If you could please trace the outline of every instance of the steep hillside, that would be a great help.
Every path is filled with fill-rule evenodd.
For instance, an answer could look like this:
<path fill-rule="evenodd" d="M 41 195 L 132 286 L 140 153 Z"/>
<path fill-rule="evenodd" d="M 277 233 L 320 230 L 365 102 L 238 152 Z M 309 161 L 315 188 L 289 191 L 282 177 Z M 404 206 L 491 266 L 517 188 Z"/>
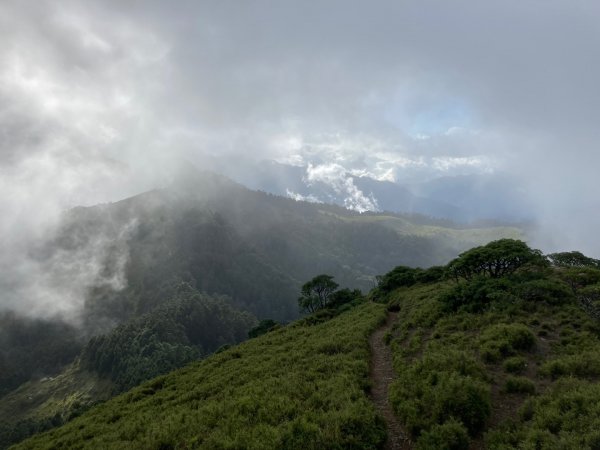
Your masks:
<path fill-rule="evenodd" d="M 600 354 L 600 262 L 574 252 L 544 256 L 521 242 L 504 239 L 467 251 L 443 268 L 417 269 L 400 266 L 379 279 L 379 286 L 369 294 L 373 302 L 344 306 L 341 315 L 331 319 L 329 310 L 319 310 L 312 316 L 149 382 L 95 408 L 62 427 L 24 442 L 16 448 L 331 448 L 506 449 L 510 448 L 567 449 L 593 449 L 598 447 Z M 392 311 L 384 328 L 385 307 Z"/>
<path fill-rule="evenodd" d="M 99 375 L 104 383 L 113 383 L 111 394 L 205 356 L 223 344 L 233 344 L 243 339 L 254 321 L 267 318 L 285 322 L 299 317 L 297 299 L 302 283 L 320 273 L 332 274 L 341 286 L 369 290 L 378 276 L 398 264 L 424 267 L 446 262 L 463 249 L 500 237 L 521 235 L 519 229 L 508 227 L 469 229 L 422 216 L 383 214 L 359 214 L 336 206 L 305 203 L 249 190 L 221 176 L 191 169 L 170 187 L 145 193 L 116 203 L 70 210 L 53 239 L 40 244 L 31 255 L 39 261 L 42 271 L 67 285 L 77 285 L 79 301 L 84 300 L 78 325 L 51 318 L 35 320 L 8 314 L 0 318 L 7 326 L 0 330 L 0 392 L 11 396 L 1 400 L 20 406 L 17 415 L 0 408 L 0 422 L 4 431 L 22 425 L 17 418 L 28 421 L 24 429 L 35 430 L 49 421 L 57 422 L 55 413 L 39 406 L 63 398 L 63 405 L 73 405 L 66 399 L 81 396 L 80 407 L 64 409 L 57 423 L 106 396 L 105 390 L 91 390 L 103 395 L 82 395 L 78 386 Z M 198 294 L 193 321 L 188 323 L 178 311 L 188 311 L 178 297 L 182 285 Z M 40 386 L 40 381 L 49 377 L 57 381 Z M 101 346 L 87 341 L 98 335 Z M 190 330 L 195 327 L 205 330 L 198 335 Z M 106 351 L 112 346 L 128 351 Z M 69 365 L 78 354 L 79 361 Z"/>
<path fill-rule="evenodd" d="M 389 276 L 399 287 L 384 296 L 398 313 L 398 319 L 387 339 L 391 342 L 397 376 L 391 387 L 390 401 L 407 434 L 418 448 L 487 448 L 588 449 L 599 448 L 600 392 L 597 383 L 600 372 L 600 326 L 597 302 L 600 298 L 598 261 L 583 257 L 572 258 L 567 254 L 550 255 L 551 265 L 533 252 L 529 264 L 523 261 L 524 253 L 512 260 L 517 268 L 503 272 L 510 264 L 509 250 L 491 245 L 468 252 L 450 264 L 447 269 L 458 276 L 457 280 L 423 284 L 410 277 L 411 269 L 397 270 L 394 276 Z M 468 270 L 483 270 L 476 276 Z"/>
<path fill-rule="evenodd" d="M 336 206 L 305 203 L 250 190 L 212 173 L 191 171 L 170 188 L 146 193 L 117 203 L 73 210 L 55 240 L 40 253 L 52 261 L 51 255 L 58 250 L 72 252 L 75 259 L 78 249 L 102 247 L 105 251 L 101 283 L 91 290 L 84 312 L 87 329 L 101 331 L 124 319 L 147 312 L 168 298 L 181 281 L 188 282 L 200 291 L 230 296 L 235 306 L 259 317 L 271 317 L 277 320 L 289 320 L 299 317 L 295 299 L 301 283 L 320 273 L 331 273 L 344 287 L 371 289 L 374 276 L 386 272 L 398 264 L 425 267 L 446 262 L 462 250 L 502 237 L 519 237 L 520 230 L 508 227 L 485 228 L 474 230 L 456 229 L 425 218 L 386 214 L 359 214 Z M 114 290 L 115 280 L 120 280 L 125 289 Z"/>
<path fill-rule="evenodd" d="M 323 324 L 305 320 L 254 339 L 163 377 L 158 378 L 94 408 L 66 425 L 20 444 L 14 448 L 130 448 L 134 449 L 199 448 L 211 449 L 224 448 L 260 448 L 313 449 L 350 448 L 360 449 L 377 448 L 385 439 L 385 430 L 366 394 L 369 386 L 369 355 L 368 336 L 385 318 L 385 307 L 371 303 L 360 305 Z"/>
<path fill-rule="evenodd" d="M 258 322 L 250 313 L 238 311 L 230 305 L 229 299 L 200 293 L 183 282 L 177 289 L 176 295 L 150 312 L 118 326 L 108 333 L 91 338 L 83 347 L 74 362 L 55 374 L 30 381 L 4 396 L 0 402 L 0 449 L 19 441 L 30 435 L 59 425 L 84 411 L 94 404 L 105 400 L 142 382 L 181 367 L 191 362 L 205 357 L 224 345 L 231 345 L 247 339 L 248 333 Z M 52 359 L 51 346 L 43 345 L 50 354 L 45 359 Z"/>

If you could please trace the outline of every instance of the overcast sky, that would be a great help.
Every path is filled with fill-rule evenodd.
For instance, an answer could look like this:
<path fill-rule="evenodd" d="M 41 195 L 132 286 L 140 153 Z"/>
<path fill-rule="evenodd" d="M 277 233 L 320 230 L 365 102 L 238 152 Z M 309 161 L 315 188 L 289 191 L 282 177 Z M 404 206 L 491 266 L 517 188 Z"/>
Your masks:
<path fill-rule="evenodd" d="M 396 182 L 445 175 L 504 172 L 521 179 L 537 206 L 534 215 L 543 227 L 536 244 L 547 249 L 580 249 L 599 258 L 600 201 L 598 197 L 600 158 L 600 3 L 593 1 L 512 0 L 492 1 L 234 1 L 81 1 L 3 0 L 0 6 L 0 244 L 4 254 L 16 254 L 66 207 L 115 200 L 165 182 L 170 162 L 186 157 L 202 165 L 204 156 L 267 158 L 289 163 L 345 169 Z M 10 258 L 1 258 L 0 270 L 10 266 Z"/>

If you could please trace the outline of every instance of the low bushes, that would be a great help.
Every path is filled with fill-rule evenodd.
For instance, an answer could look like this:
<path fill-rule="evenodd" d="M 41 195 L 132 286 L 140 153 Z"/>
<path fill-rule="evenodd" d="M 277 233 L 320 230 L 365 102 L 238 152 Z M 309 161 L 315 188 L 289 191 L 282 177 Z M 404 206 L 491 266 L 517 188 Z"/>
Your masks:
<path fill-rule="evenodd" d="M 573 302 L 575 299 L 573 292 L 566 283 L 553 279 L 538 279 L 516 284 L 512 290 L 514 294 L 527 301 L 544 302 L 550 305 L 560 305 L 566 303 Z"/>
<path fill-rule="evenodd" d="M 506 359 L 503 363 L 503 367 L 505 371 L 511 373 L 515 374 L 519 374 L 523 372 L 527 367 L 527 363 L 526 359 L 520 356 L 513 356 L 515 357 L 510 357 Z"/>
<path fill-rule="evenodd" d="M 578 354 L 562 356 L 549 361 L 543 364 L 540 373 L 553 379 L 556 379 L 562 376 L 571 376 L 581 378 L 595 378 L 600 377 L 600 354 L 596 351 L 586 351 Z"/>
<path fill-rule="evenodd" d="M 478 313 L 483 311 L 493 302 L 500 300 L 505 300 L 510 297 L 509 292 L 511 285 L 509 281 L 505 279 L 501 279 L 482 277 L 477 277 L 471 281 L 458 284 L 440 296 L 440 300 L 447 312 L 462 311 Z"/>
<path fill-rule="evenodd" d="M 530 350 L 535 346 L 536 340 L 534 335 L 528 327 L 522 324 L 497 324 L 487 328 L 481 333 L 480 342 L 480 353 L 483 359 L 487 362 L 495 362 L 499 361 L 505 357 L 513 355 L 518 350 Z"/>
<path fill-rule="evenodd" d="M 485 377 L 481 364 L 471 355 L 457 350 L 438 350 L 426 351 L 424 358 L 400 370 L 397 381 L 392 385 L 391 400 L 395 411 L 415 437 L 431 429 L 435 424 L 443 424 L 452 419 L 460 421 L 470 434 L 474 435 L 482 430 L 490 413 L 490 394 L 488 385 L 483 381 Z"/>
<path fill-rule="evenodd" d="M 416 442 L 416 448 L 419 450 L 467 450 L 469 447 L 469 436 L 463 424 L 456 420 L 451 419 L 442 424 L 436 424 L 422 434 Z"/>
<path fill-rule="evenodd" d="M 516 448 L 549 450 L 558 449 L 600 449 L 600 385 L 574 379 L 564 379 L 557 382 L 550 391 L 537 398 L 533 398 L 526 402 L 521 409 L 521 417 L 511 426 L 501 430 L 492 431 L 486 435 L 486 448 L 493 450 Z"/>
<path fill-rule="evenodd" d="M 368 335 L 385 319 L 385 306 L 371 303 L 361 305 L 324 323 L 311 325 L 301 321 L 263 335 L 158 379 L 147 383 L 90 410 L 64 426 L 19 444 L 18 448 L 103 448 L 165 449 L 172 448 L 222 449 L 228 448 L 345 449 L 379 449 L 385 440 L 385 427 L 366 394 L 369 377 Z"/>
<path fill-rule="evenodd" d="M 535 394 L 535 386 L 533 382 L 526 377 L 518 376 L 509 376 L 506 381 L 504 389 L 507 393 L 530 394 Z"/>

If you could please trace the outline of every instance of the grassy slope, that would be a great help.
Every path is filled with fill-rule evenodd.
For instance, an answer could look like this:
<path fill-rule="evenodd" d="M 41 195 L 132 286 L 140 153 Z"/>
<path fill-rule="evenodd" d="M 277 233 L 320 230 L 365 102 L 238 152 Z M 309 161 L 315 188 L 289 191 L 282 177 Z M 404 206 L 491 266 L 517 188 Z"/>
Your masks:
<path fill-rule="evenodd" d="M 443 429 L 438 424 L 458 418 L 467 426 L 463 430 L 470 434 L 471 448 L 508 449 L 513 448 L 562 449 L 597 448 L 600 442 L 600 391 L 597 382 L 600 377 L 600 324 L 591 318 L 574 302 L 554 306 L 541 302 L 524 302 L 492 308 L 483 313 L 443 313 L 437 297 L 454 283 L 439 283 L 399 289 L 390 296 L 401 308 L 394 330 L 392 344 L 398 378 L 392 387 L 391 400 L 396 412 L 420 448 L 436 448 L 440 436 L 447 440 L 454 423 Z M 486 410 L 485 401 L 489 401 L 489 414 Z M 533 345 L 527 344 L 533 337 Z"/>
<path fill-rule="evenodd" d="M 66 368 L 62 373 L 55 377 L 47 377 L 39 380 L 26 383 L 4 397 L 0 403 L 0 420 L 11 423 L 26 419 L 40 420 L 52 417 L 58 414 L 66 417 L 71 411 L 89 403 L 109 398 L 112 388 L 110 381 L 101 379 L 96 375 L 79 369 L 76 362 Z"/>
<path fill-rule="evenodd" d="M 437 225 L 417 224 L 406 218 L 399 215 L 389 214 L 384 213 L 358 216 L 345 216 L 323 212 L 323 214 L 329 214 L 339 219 L 350 222 L 367 223 L 379 223 L 393 230 L 402 235 L 445 238 L 466 243 L 472 246 L 483 245 L 493 240 L 502 238 L 523 239 L 523 231 L 515 226 L 497 226 L 465 228 L 453 228 Z"/>
<path fill-rule="evenodd" d="M 177 448 L 246 448 L 250 449 L 283 448 L 323 449 L 330 448 L 375 448 L 385 437 L 384 427 L 367 397 L 369 352 L 368 335 L 385 319 L 384 307 L 376 304 L 363 304 L 323 324 L 313 325 L 298 323 L 249 341 L 165 376 L 160 377 L 96 407 L 64 426 L 21 443 L 15 448 L 126 448 L 130 449 Z"/>
<path fill-rule="evenodd" d="M 53 417 L 60 407 L 47 407 L 53 405 L 69 405 L 75 397 L 83 405 L 107 398 L 102 380 L 91 377 L 91 375 L 75 371 L 69 366 L 66 371 L 55 378 L 56 381 L 38 380 L 25 384 L 0 400 L 0 422 L 12 423 L 23 418 L 47 419 Z M 500 227 L 465 229 L 456 229 L 430 225 L 419 225 L 402 216 L 386 214 L 360 215 L 334 207 L 322 210 L 318 209 L 319 215 L 328 216 L 337 221 L 366 225 L 372 223 L 380 224 L 392 230 L 400 236 L 436 238 L 440 239 L 433 248 L 443 247 L 442 242 L 451 243 L 456 246 L 456 250 L 440 251 L 445 255 L 452 255 L 460 249 L 464 249 L 502 237 L 519 237 L 523 233 L 514 227 Z M 353 256 L 351 251 L 347 249 L 342 253 L 343 246 L 336 247 L 337 240 L 326 234 L 314 239 L 318 232 L 312 229 L 311 234 L 304 239 L 294 243 L 312 258 L 316 254 L 323 252 L 339 260 L 338 266 L 349 271 L 348 279 L 361 280 L 367 285 L 371 284 L 371 278 L 366 276 L 361 270 L 374 272 L 374 267 L 358 267 L 350 268 L 344 264 Z M 296 204 L 285 199 L 276 199 L 286 204 L 291 203 L 295 208 Z M 313 270 L 329 271 L 331 267 L 318 267 Z M 89 382 L 99 382 L 98 387 L 90 387 Z M 318 208 L 319 205 L 304 205 L 311 208 Z M 84 385 L 83 392 L 88 394 L 82 396 L 82 391 L 79 385 Z M 289 269 L 290 274 L 298 271 Z M 297 254 L 293 259 L 301 259 Z M 348 280 L 338 280 L 343 284 Z M 259 192 L 251 195 L 260 196 Z M 323 227 L 324 232 L 330 228 Z M 359 240 L 365 240 L 363 235 Z"/>

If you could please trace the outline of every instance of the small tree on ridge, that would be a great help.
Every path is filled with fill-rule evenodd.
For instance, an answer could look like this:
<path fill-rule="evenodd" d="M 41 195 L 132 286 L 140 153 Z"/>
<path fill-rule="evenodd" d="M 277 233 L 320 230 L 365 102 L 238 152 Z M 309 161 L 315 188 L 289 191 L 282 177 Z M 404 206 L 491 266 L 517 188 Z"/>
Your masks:
<path fill-rule="evenodd" d="M 299 305 L 302 310 L 312 313 L 320 309 L 327 307 L 330 301 L 331 295 L 335 292 L 339 285 L 333 281 L 333 276 L 323 274 L 315 277 L 303 285 L 301 291 L 301 296 L 298 300 Z"/>

